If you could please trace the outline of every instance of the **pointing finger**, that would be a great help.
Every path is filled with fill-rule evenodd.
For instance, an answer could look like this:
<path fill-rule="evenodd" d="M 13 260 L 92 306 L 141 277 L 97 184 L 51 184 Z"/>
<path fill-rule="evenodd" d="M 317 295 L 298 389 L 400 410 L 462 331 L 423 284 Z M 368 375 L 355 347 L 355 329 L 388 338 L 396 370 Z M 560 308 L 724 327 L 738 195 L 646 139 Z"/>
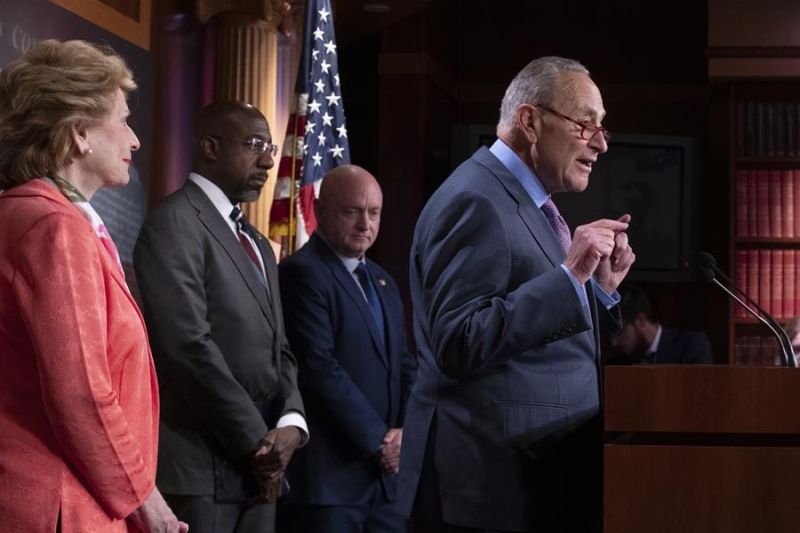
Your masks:
<path fill-rule="evenodd" d="M 599 228 L 611 230 L 617 232 L 626 230 L 628 227 L 628 221 L 605 219 L 599 219 L 586 225 L 595 228 Z M 622 219 L 626 217 L 624 216 L 619 218 Z"/>

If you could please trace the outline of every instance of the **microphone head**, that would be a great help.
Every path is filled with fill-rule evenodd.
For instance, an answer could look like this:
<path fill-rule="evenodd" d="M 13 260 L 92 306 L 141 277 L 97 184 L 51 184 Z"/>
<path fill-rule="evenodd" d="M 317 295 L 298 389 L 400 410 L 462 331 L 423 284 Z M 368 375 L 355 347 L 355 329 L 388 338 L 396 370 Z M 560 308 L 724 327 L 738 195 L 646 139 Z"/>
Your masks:
<path fill-rule="evenodd" d="M 707 268 L 701 267 L 699 270 L 702 278 L 704 282 L 711 282 L 715 279 L 715 275 L 713 270 L 711 268 Z"/>
<path fill-rule="evenodd" d="M 716 267 L 716 261 L 714 257 L 710 253 L 706 252 L 700 252 L 698 255 L 698 264 L 701 269 L 712 269 Z"/>
<path fill-rule="evenodd" d="M 716 260 L 710 253 L 704 252 L 700 252 L 697 257 L 698 257 L 697 266 L 702 278 L 705 282 L 710 282 L 714 280 L 715 276 Z"/>

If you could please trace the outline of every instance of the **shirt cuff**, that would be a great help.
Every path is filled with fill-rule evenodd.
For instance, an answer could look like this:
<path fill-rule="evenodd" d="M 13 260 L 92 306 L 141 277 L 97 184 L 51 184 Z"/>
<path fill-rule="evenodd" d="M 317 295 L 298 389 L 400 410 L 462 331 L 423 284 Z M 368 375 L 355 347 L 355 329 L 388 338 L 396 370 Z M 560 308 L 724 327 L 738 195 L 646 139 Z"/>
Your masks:
<path fill-rule="evenodd" d="M 291 411 L 280 418 L 277 423 L 276 427 L 279 428 L 292 426 L 296 427 L 300 430 L 301 440 L 298 447 L 302 447 L 306 445 L 310 437 L 305 419 L 299 412 Z"/>
<path fill-rule="evenodd" d="M 619 304 L 621 300 L 621 296 L 617 290 L 613 294 L 609 295 L 592 279 L 593 290 L 595 295 L 601 304 L 604 305 L 607 310 Z"/>

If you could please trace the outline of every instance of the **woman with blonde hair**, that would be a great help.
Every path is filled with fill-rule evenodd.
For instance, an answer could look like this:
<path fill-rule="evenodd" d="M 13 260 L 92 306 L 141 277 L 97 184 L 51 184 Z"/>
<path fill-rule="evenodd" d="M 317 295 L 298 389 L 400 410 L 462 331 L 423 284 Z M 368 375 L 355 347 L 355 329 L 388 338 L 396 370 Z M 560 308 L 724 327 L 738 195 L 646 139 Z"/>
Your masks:
<path fill-rule="evenodd" d="M 127 123 L 127 95 L 137 87 L 123 59 L 109 50 L 80 41 L 47 41 L 39 42 L 0 72 L 0 190 L 0 300 L 0 532 L 186 532 L 189 527 L 176 519 L 154 485 L 158 431 L 158 392 L 144 321 L 128 289 L 116 248 L 102 221 L 88 201 L 100 187 L 126 185 L 132 153 L 139 148 L 139 141 Z"/>

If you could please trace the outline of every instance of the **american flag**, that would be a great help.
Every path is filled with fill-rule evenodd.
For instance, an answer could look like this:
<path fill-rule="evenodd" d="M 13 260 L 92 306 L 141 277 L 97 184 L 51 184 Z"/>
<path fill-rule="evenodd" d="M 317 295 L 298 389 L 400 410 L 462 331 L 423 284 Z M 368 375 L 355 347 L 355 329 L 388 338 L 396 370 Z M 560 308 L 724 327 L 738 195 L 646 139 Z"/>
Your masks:
<path fill-rule="evenodd" d="M 302 52 L 296 88 L 297 97 L 295 110 L 290 117 L 279 166 L 278 177 L 270 219 L 270 237 L 281 243 L 281 257 L 301 247 L 317 227 L 312 203 L 317 196 L 323 176 L 333 167 L 350 162 L 350 158 L 343 103 L 341 96 L 334 28 L 330 0 L 309 0 L 306 7 Z M 294 237 L 294 247 L 290 246 Z"/>

